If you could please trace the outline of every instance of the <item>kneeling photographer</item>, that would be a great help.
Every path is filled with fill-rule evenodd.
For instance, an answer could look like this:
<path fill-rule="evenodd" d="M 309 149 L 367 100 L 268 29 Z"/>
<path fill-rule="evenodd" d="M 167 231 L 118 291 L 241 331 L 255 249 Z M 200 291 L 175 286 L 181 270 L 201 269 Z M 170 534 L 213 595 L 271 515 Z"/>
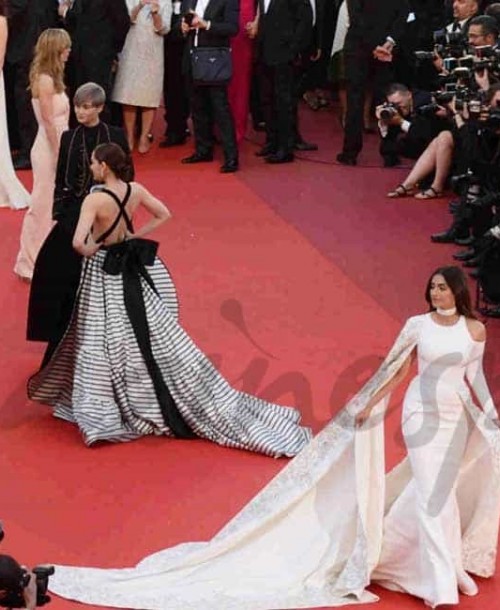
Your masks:
<path fill-rule="evenodd" d="M 20 565 L 14 558 L 8 555 L 0 554 L 0 606 L 8 609 L 19 608 L 23 608 L 27 610 L 35 610 L 38 606 L 42 606 L 50 602 L 51 597 L 47 595 L 49 576 L 54 573 L 54 566 L 37 566 L 31 571 L 24 566 Z M 4 537 L 4 533 L 0 522 L 0 542 Z"/>
<path fill-rule="evenodd" d="M 420 109 L 429 105 L 432 100 L 430 93 L 417 91 L 412 92 L 404 84 L 394 83 L 389 86 L 385 94 L 386 99 L 385 103 L 376 107 L 376 113 L 381 139 L 379 150 L 384 162 L 384 167 L 392 167 L 399 164 L 400 158 L 417 159 L 423 152 L 432 140 L 442 131 L 448 128 L 449 123 L 446 119 L 446 112 L 441 113 L 421 113 Z"/>

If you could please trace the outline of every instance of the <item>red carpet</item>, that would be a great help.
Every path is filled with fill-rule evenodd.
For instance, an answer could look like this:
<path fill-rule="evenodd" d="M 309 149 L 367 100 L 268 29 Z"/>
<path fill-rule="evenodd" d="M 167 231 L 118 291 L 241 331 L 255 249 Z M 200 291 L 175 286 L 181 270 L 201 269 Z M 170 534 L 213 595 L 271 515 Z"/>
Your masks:
<path fill-rule="evenodd" d="M 449 224 L 445 201 L 385 200 L 386 190 L 401 181 L 402 170 L 380 170 L 373 136 L 367 143 L 363 160 L 373 168 L 343 168 L 330 163 L 339 147 L 339 133 L 331 113 L 304 112 L 304 136 L 321 144 L 319 152 L 291 165 L 270 168 L 254 157 L 254 143 L 244 142 L 240 174 L 221 176 L 215 163 L 193 167 L 181 166 L 177 160 L 192 149 L 156 150 L 137 160 L 137 178 L 168 204 L 174 217 L 158 234 L 162 256 L 173 273 L 180 295 L 182 323 L 233 384 L 270 399 L 300 406 L 305 420 L 318 431 L 375 369 L 407 316 L 426 310 L 423 295 L 425 281 L 435 266 L 450 263 L 453 247 L 431 245 L 428 234 Z M 26 564 L 48 562 L 127 567 L 151 552 L 182 541 L 208 539 L 287 462 L 219 447 L 204 441 L 177 441 L 149 438 L 117 446 L 107 445 L 86 449 L 72 425 L 55 420 L 46 408 L 30 403 L 25 396 L 25 380 L 40 362 L 42 347 L 24 342 L 27 289 L 11 272 L 16 253 L 22 212 L 1 210 L 3 229 L 0 258 L 2 340 L 0 352 L 0 487 L 2 494 L 0 516 L 8 533 L 0 551 L 13 554 Z M 490 320 L 487 370 L 492 388 L 500 400 L 500 322 Z M 480 583 L 480 596 L 460 602 L 464 609 L 496 608 L 500 585 L 500 576 Z M 398 428 L 400 413 L 396 399 L 388 421 L 387 450 L 389 466 L 404 454 Z M 422 601 L 382 590 L 381 610 L 423 608 Z M 74 609 L 78 606 L 55 598 L 50 606 L 55 610 Z"/>

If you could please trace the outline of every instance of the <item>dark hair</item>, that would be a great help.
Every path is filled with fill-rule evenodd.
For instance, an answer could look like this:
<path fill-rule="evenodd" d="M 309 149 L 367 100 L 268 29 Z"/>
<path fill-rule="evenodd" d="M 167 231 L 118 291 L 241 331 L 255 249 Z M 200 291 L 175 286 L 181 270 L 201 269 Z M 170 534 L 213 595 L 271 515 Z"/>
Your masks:
<path fill-rule="evenodd" d="M 500 83 L 495 83 L 490 86 L 485 95 L 485 101 L 487 104 L 491 104 L 491 102 L 496 93 L 500 92 Z"/>
<path fill-rule="evenodd" d="M 117 143 L 105 143 L 99 145 L 94 149 L 93 154 L 96 160 L 101 163 L 105 163 L 118 178 L 125 181 L 129 180 L 131 169 L 130 161 L 127 154 L 124 151 Z"/>
<path fill-rule="evenodd" d="M 457 312 L 465 317 L 475 319 L 476 317 L 473 312 L 470 293 L 468 287 L 466 277 L 462 269 L 456 266 L 445 266 L 436 269 L 429 278 L 425 292 L 425 298 L 430 307 L 430 311 L 436 310 L 432 305 L 430 294 L 432 280 L 437 275 L 442 275 L 454 295 Z"/>
<path fill-rule="evenodd" d="M 5 0 L 0 0 L 0 16 L 7 17 L 8 17 L 8 10 L 7 1 Z"/>
<path fill-rule="evenodd" d="M 497 39 L 498 39 L 500 32 L 499 26 L 497 21 L 494 17 L 487 15 L 480 15 L 471 19 L 468 25 L 469 28 L 474 25 L 477 25 L 481 27 L 482 36 L 493 35 Z"/>
<path fill-rule="evenodd" d="M 401 83 L 391 83 L 387 88 L 385 92 L 385 96 L 388 97 L 393 95 L 396 93 L 406 94 L 410 93 L 410 89 L 405 85 Z"/>
<path fill-rule="evenodd" d="M 8 555 L 0 555 L 0 589 L 14 592 L 18 591 L 21 587 L 24 571 L 18 562 Z"/>

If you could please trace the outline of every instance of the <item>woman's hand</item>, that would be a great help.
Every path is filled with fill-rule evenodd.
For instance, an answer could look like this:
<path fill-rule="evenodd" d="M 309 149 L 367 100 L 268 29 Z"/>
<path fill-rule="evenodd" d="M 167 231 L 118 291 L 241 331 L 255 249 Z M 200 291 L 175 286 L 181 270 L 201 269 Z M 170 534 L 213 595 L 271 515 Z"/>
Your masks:
<path fill-rule="evenodd" d="M 245 29 L 248 37 L 251 39 L 255 39 L 257 37 L 258 31 L 258 18 L 257 18 L 253 21 L 249 22 L 245 25 Z"/>
<path fill-rule="evenodd" d="M 364 425 L 365 422 L 367 421 L 371 414 L 373 407 L 369 405 L 366 407 L 355 416 L 355 426 L 358 428 Z"/>

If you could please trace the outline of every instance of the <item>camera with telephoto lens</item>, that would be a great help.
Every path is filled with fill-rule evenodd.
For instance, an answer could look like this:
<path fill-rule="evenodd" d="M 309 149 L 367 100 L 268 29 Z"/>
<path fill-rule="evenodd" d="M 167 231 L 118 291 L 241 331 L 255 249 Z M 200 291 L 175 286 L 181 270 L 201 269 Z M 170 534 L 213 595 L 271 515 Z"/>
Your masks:
<path fill-rule="evenodd" d="M 385 102 L 382 107 L 379 113 L 381 121 L 388 121 L 400 113 L 397 108 L 393 103 Z"/>
<path fill-rule="evenodd" d="M 469 172 L 457 175 L 452 176 L 450 179 L 450 186 L 454 193 L 461 195 L 467 192 L 471 186 L 475 186 L 480 185 L 481 182 L 479 178 L 469 171 Z"/>
<path fill-rule="evenodd" d="M 7 608 L 26 608 L 26 602 L 24 593 L 30 582 L 31 576 L 30 572 L 22 566 L 13 558 L 7 555 L 0 555 L 0 606 Z M 43 606 L 51 601 L 51 597 L 47 594 L 49 578 L 55 572 L 55 568 L 50 565 L 37 565 L 32 570 L 35 578 L 36 592 L 36 606 Z"/>

